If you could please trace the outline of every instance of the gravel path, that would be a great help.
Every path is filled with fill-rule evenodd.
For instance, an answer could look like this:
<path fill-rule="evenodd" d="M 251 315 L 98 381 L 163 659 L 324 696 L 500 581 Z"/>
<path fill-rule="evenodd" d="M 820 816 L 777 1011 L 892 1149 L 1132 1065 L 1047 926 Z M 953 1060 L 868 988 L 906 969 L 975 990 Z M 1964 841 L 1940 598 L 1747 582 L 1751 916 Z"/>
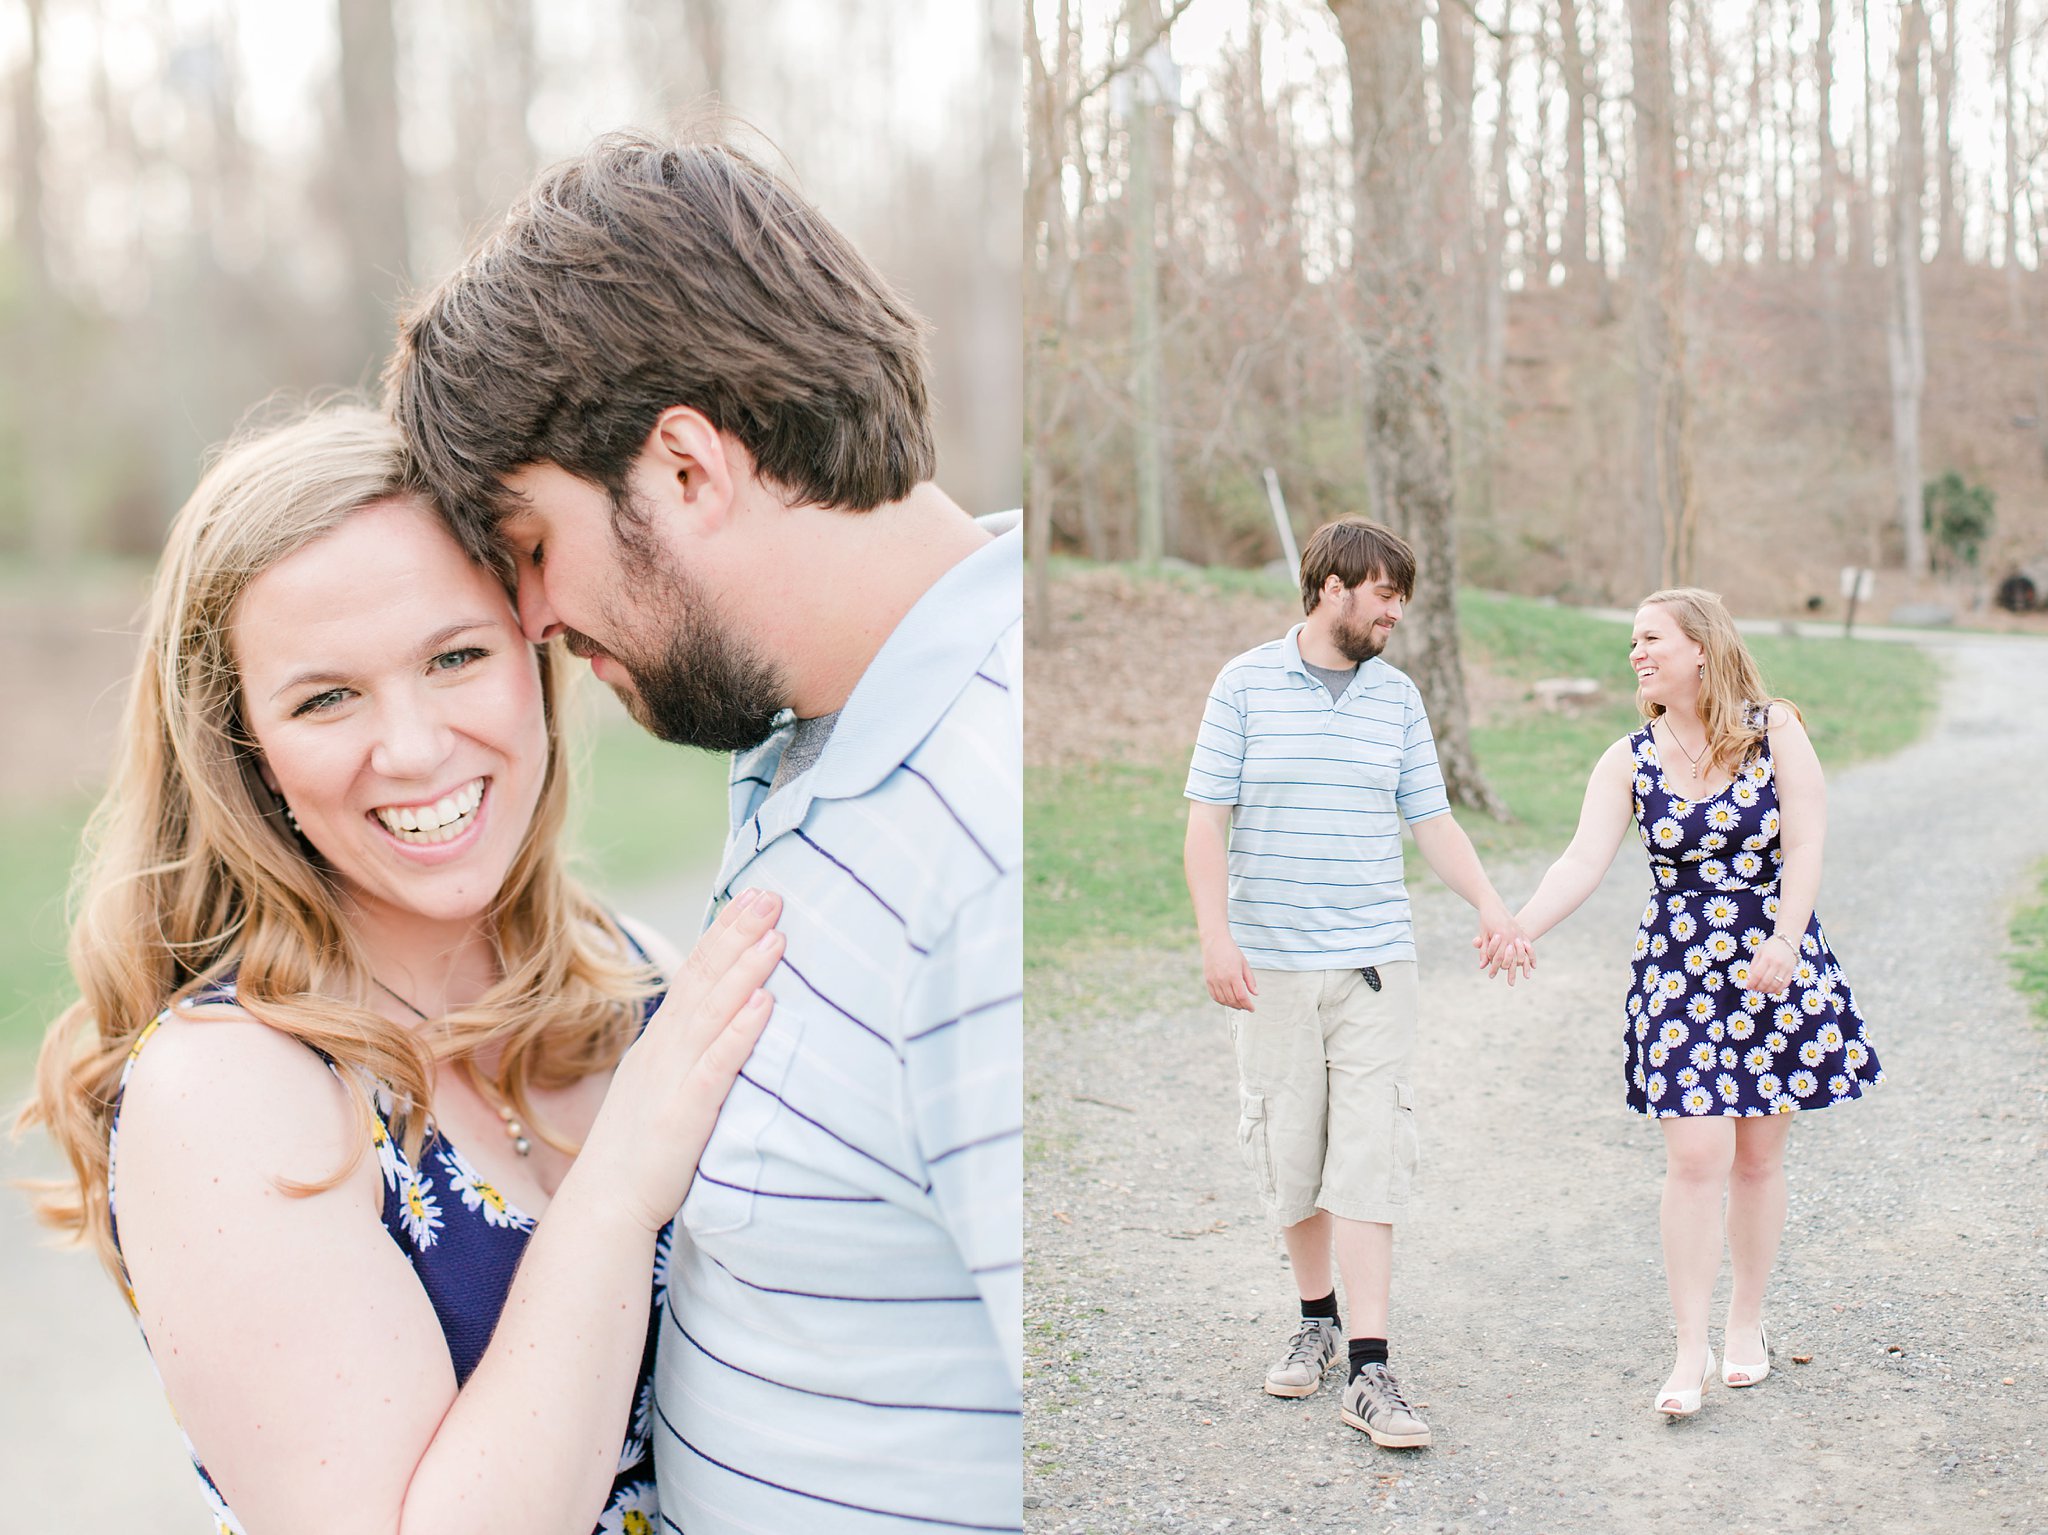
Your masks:
<path fill-rule="evenodd" d="M 52 1248 L 8 1180 L 53 1175 L 62 1164 L 42 1136 L 14 1145 L 0 1134 L 0 1530 L 9 1535 L 51 1535 L 84 1527 L 161 1535 L 207 1535 L 211 1530 L 183 1446 L 127 1308 L 95 1260 L 82 1252 Z M 705 868 L 626 897 L 621 909 L 674 936 L 694 934 L 715 869 Z M 0 1104 L 12 1106 L 26 1093 L 25 1067 L 0 1071 Z"/>
<path fill-rule="evenodd" d="M 1235 1152 L 1235 1080 L 1222 1016 L 1203 996 L 1192 946 L 1035 986 L 1028 1054 L 1026 1528 L 1035 1532 L 1210 1530 L 1631 1532 L 1653 1529 L 2048 1532 L 2048 1037 L 2031 1022 L 2000 958 L 2011 910 L 2048 846 L 2048 643 L 1948 637 L 1941 645 L 1951 671 L 1937 728 L 1915 748 L 1836 777 L 1820 910 L 1872 1028 L 1889 1080 L 1865 1101 L 1802 1118 L 1791 1141 L 1789 1228 L 1768 1305 L 1778 1368 L 1754 1391 L 1711 1388 L 1699 1417 L 1671 1424 L 1649 1410 L 1672 1348 L 1656 1227 L 1662 1137 L 1622 1108 L 1619 1041 L 1629 942 L 1648 883 L 1641 856 L 1626 844 L 1606 885 L 1542 947 L 1539 976 L 1511 991 L 1470 971 L 1468 910 L 1432 883 L 1415 902 L 1425 986 L 1419 1064 L 1426 1181 L 1419 1216 L 1396 1240 L 1394 1363 L 1435 1426 L 1434 1449 L 1384 1452 L 1338 1422 L 1334 1385 L 1299 1403 L 1264 1396 L 1261 1374 L 1292 1326 L 1292 1283 Z M 1541 864 L 1493 871 L 1511 903 L 1533 890 Z"/>

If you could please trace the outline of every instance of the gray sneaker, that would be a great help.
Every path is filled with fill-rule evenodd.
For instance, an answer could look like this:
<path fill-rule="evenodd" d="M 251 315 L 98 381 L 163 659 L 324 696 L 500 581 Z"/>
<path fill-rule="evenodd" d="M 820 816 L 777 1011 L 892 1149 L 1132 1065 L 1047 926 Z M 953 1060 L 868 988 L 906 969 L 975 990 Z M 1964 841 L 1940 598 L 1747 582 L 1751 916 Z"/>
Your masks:
<path fill-rule="evenodd" d="M 1340 1415 L 1345 1423 L 1368 1434 L 1377 1445 L 1392 1448 L 1412 1448 L 1429 1446 L 1432 1432 L 1408 1401 L 1385 1363 L 1368 1363 L 1348 1384 L 1341 1398 Z"/>
<path fill-rule="evenodd" d="M 1339 1355 L 1340 1333 L 1336 1323 L 1322 1318 L 1303 1318 L 1298 1329 L 1291 1339 L 1285 1356 L 1268 1371 L 1264 1384 L 1264 1391 L 1275 1396 L 1297 1398 L 1313 1394 L 1319 1389 L 1324 1374 Z"/>

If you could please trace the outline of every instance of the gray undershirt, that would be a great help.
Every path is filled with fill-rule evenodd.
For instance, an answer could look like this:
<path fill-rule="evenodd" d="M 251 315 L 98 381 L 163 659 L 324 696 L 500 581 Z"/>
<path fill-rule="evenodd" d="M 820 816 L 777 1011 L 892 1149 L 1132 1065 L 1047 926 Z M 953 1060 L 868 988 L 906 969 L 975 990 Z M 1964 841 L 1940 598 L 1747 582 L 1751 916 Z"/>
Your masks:
<path fill-rule="evenodd" d="M 1303 663 L 1314 677 L 1320 681 L 1330 693 L 1333 702 L 1339 699 L 1358 671 L 1357 664 L 1341 669 L 1329 669 L 1308 662 L 1304 659 Z"/>
<path fill-rule="evenodd" d="M 790 737 L 781 755 L 769 790 L 771 794 L 812 767 L 820 757 L 835 727 L 838 711 L 813 718 L 798 718 L 793 721 Z"/>

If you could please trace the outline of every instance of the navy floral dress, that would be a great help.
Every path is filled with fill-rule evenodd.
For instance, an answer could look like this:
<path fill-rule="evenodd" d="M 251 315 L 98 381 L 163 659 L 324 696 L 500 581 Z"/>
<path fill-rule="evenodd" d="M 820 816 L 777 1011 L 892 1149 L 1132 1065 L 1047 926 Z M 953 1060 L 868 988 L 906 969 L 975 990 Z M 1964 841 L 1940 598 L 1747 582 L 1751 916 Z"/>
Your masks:
<path fill-rule="evenodd" d="M 372 1143 L 383 1184 L 382 1224 L 412 1266 L 440 1322 L 459 1388 L 475 1370 L 490 1340 L 535 1221 L 490 1184 L 430 1122 L 417 1164 L 406 1157 L 390 1092 L 372 1084 Z M 650 1535 L 661 1527 L 651 1447 L 653 1365 L 660 1317 L 665 1302 L 673 1227 L 662 1230 L 657 1245 L 648 1331 L 637 1376 L 633 1409 L 612 1489 L 593 1535 Z M 188 1439 L 186 1444 L 217 1535 L 246 1535 Z M 115 1246 L 119 1249 L 116 1179 L 120 1102 L 118 1094 L 110 1133 L 108 1191 Z M 123 1094 L 136 1062 L 166 1016 L 161 1014 L 141 1031 L 131 1048 L 119 1087 Z M 235 1002 L 232 980 L 190 998 L 191 1005 Z M 123 1262 L 122 1284 L 132 1312 L 138 1303 Z M 642 1026 L 660 1004 L 659 992 L 644 1004 Z"/>
<path fill-rule="evenodd" d="M 1790 987 L 1783 997 L 1769 997 L 1748 987 L 1750 958 L 1776 928 L 1781 861 L 1780 812 L 1769 739 L 1766 734 L 1728 787 L 1695 802 L 1666 786 L 1652 729 L 1647 725 L 1629 738 L 1634 764 L 1632 800 L 1655 883 L 1635 940 L 1625 1036 L 1628 1107 L 1647 1116 L 1759 1115 L 1817 1108 L 1855 1097 L 1884 1078 L 1851 991 L 1816 916 L 1808 920 Z"/>

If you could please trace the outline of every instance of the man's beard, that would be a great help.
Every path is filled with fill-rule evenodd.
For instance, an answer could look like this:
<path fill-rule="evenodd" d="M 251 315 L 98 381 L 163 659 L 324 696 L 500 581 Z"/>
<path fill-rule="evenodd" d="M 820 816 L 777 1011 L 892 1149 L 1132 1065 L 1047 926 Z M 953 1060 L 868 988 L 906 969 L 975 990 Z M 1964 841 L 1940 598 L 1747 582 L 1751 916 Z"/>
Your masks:
<path fill-rule="evenodd" d="M 749 641 L 726 627 L 706 591 L 665 552 L 626 534 L 619 543 L 646 570 L 655 599 L 636 620 L 610 620 L 615 634 L 660 630 L 664 636 L 660 650 L 652 656 L 605 651 L 582 635 L 570 634 L 568 647 L 577 654 L 606 653 L 627 672 L 632 686 L 615 688 L 635 722 L 665 742 L 725 753 L 746 751 L 768 739 L 786 705 L 786 687 L 778 669 Z"/>
<path fill-rule="evenodd" d="M 1330 631 L 1331 641 L 1346 658 L 1355 664 L 1361 664 L 1382 655 L 1390 632 L 1375 622 L 1359 628 L 1341 620 Z"/>

